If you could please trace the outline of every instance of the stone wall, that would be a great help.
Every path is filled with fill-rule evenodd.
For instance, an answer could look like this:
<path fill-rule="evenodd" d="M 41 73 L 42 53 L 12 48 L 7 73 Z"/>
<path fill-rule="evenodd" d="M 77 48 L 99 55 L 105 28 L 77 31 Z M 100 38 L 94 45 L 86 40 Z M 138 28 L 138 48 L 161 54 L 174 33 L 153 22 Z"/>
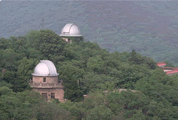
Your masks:
<path fill-rule="evenodd" d="M 33 76 L 33 79 L 32 79 L 34 83 L 43 83 L 43 78 L 45 77 L 46 79 L 46 83 L 58 83 L 58 77 L 56 76 L 48 76 L 44 77 L 46 76 L 42 77 L 44 76 Z"/>
<path fill-rule="evenodd" d="M 32 81 L 31 80 L 29 84 L 33 89 L 34 90 L 38 92 L 42 95 L 42 93 L 47 93 L 47 101 L 50 101 L 51 97 L 51 93 L 55 93 L 55 99 L 57 99 L 61 102 L 64 102 L 64 92 L 63 88 L 62 83 L 58 83 L 58 76 L 33 76 L 33 80 Z M 43 78 L 45 77 L 46 78 L 46 82 L 43 82 Z"/>
<path fill-rule="evenodd" d="M 51 93 L 55 93 L 55 99 L 57 99 L 61 102 L 65 102 L 64 97 L 64 90 L 62 89 L 48 89 L 44 88 L 46 89 L 41 88 L 41 89 L 36 88 L 32 89 L 38 92 L 42 95 L 42 93 L 47 93 L 47 96 L 48 102 L 51 98 Z"/>

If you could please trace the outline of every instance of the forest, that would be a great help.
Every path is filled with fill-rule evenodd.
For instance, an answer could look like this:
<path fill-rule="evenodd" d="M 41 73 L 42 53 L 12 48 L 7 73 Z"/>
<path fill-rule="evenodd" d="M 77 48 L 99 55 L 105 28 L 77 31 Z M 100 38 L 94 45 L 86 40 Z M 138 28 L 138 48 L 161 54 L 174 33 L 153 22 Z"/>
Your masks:
<path fill-rule="evenodd" d="M 110 53 L 106 49 L 102 49 L 97 43 L 92 43 L 88 41 L 73 42 L 72 44 L 67 43 L 63 40 L 54 31 L 48 29 L 44 30 L 32 30 L 23 36 L 12 36 L 8 38 L 0 38 L 0 70 L 2 71 L 0 77 L 0 119 L 3 120 L 178 120 L 178 75 L 167 76 L 161 69 L 156 66 L 156 62 L 151 58 L 143 56 L 135 51 L 134 49 L 130 52 L 114 52 Z M 60 103 L 56 98 L 51 102 L 44 101 L 40 94 L 32 90 L 28 84 L 29 80 L 32 78 L 31 74 L 39 61 L 47 59 L 45 60 L 51 60 L 55 65 L 59 74 L 59 80 L 63 80 L 66 103 Z M 127 89 L 127 91 L 118 92 L 119 89 Z M 84 99 L 82 95 L 89 95 L 89 97 Z"/>
<path fill-rule="evenodd" d="M 62 0 L 54 0 L 50 1 L 46 0 L 18 0 L 12 1 L 2 0 L 0 3 L 0 38 L 3 37 L 7 38 L 10 36 L 24 36 L 28 31 L 32 29 L 36 30 L 45 29 L 50 29 L 59 34 L 65 24 L 69 23 L 73 23 L 77 25 L 80 29 L 82 34 L 85 38 L 85 41 L 96 42 L 101 48 L 106 49 L 110 52 L 116 52 L 114 51 L 123 52 L 131 52 L 133 48 L 134 50 L 144 56 L 151 57 L 154 61 L 159 62 L 170 61 L 173 65 L 178 67 L 178 43 L 177 41 L 178 37 L 177 32 L 178 34 L 178 11 L 178 1 L 168 0 L 156 0 L 152 1 L 144 0 L 129 0 L 124 1 L 118 0 L 96 0 L 98 1 L 90 0 L 81 0 L 83 1 L 75 0 L 70 1 Z"/>

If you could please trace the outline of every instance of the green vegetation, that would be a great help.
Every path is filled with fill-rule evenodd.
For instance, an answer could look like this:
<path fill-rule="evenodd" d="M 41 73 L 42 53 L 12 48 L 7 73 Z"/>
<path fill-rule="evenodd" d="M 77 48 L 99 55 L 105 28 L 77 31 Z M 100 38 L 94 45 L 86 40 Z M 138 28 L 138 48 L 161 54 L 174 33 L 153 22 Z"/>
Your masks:
<path fill-rule="evenodd" d="M 141 55 L 153 58 L 155 61 L 160 62 L 168 61 L 172 63 L 174 66 L 178 66 L 177 61 L 177 49 L 176 45 L 178 44 L 177 41 L 178 40 L 174 40 L 177 35 L 178 34 L 172 33 L 174 34 L 159 34 L 155 36 L 153 35 L 155 34 L 145 32 L 143 31 L 141 32 L 139 31 L 135 33 L 130 32 L 126 29 L 121 29 L 118 31 L 117 29 L 111 30 L 113 31 L 108 32 L 108 30 L 104 31 L 103 30 L 101 35 L 101 32 L 98 27 L 98 33 L 97 31 L 98 37 L 95 39 L 90 40 L 93 41 L 91 42 L 97 41 L 99 45 L 103 48 L 106 48 L 108 51 L 113 52 L 118 51 L 122 52 L 126 51 L 129 52 L 133 50 L 131 49 L 135 49 L 135 51 L 140 53 Z"/>
<path fill-rule="evenodd" d="M 0 119 L 17 120 L 145 120 L 174 120 L 178 119 L 178 98 L 177 94 L 178 88 L 178 75 L 168 76 L 161 70 L 157 67 L 155 62 L 151 58 L 145 57 L 133 50 L 130 53 L 126 52 L 121 53 L 117 52 L 110 53 L 105 49 L 101 49 L 97 43 L 94 43 L 82 41 L 69 44 L 64 41 L 54 32 L 50 30 L 33 30 L 28 32 L 25 36 L 11 37 L 6 39 L 4 38 L 0 38 L 0 69 L 2 72 L 0 82 Z M 63 84 L 65 87 L 65 98 L 67 99 L 66 103 L 60 103 L 56 100 L 50 103 L 43 101 L 40 95 L 32 90 L 28 85 L 29 79 L 30 81 L 35 65 L 42 59 L 47 59 L 52 61 L 55 65 L 60 76 L 58 77 L 63 80 Z M 114 90 L 121 89 L 128 89 L 127 91 L 117 92 L 113 92 Z M 89 94 L 89 98 L 82 99 L 84 94 Z M 136 92 L 129 91 L 131 90 L 136 90 Z M 108 89 L 108 92 L 103 92 Z"/>
<path fill-rule="evenodd" d="M 170 61 L 173 65 L 178 67 L 178 46 L 177 48 L 178 42 L 178 22 L 177 24 L 178 18 L 178 6 L 178 2 L 175 0 L 155 0 L 150 1 L 146 0 L 138 1 L 134 0 L 118 1 L 112 1 L 112 2 L 105 0 L 106 1 L 101 0 L 93 1 L 95 0 L 83 1 L 74 1 L 54 0 L 50 2 L 45 0 L 40 0 L 36 1 L 32 0 L 17 0 L 13 3 L 2 0 L 0 3 L 0 14 L 1 18 L 0 31 L 0 38 L 3 37 L 8 38 L 9 36 L 24 35 L 26 34 L 26 32 L 32 29 L 38 30 L 43 28 L 47 29 L 51 29 L 59 34 L 64 25 L 71 22 L 76 24 L 80 29 L 82 34 L 85 38 L 85 41 L 96 42 L 101 48 L 106 49 L 110 52 L 116 52 L 114 51 L 125 52 L 131 52 L 133 48 L 137 52 L 144 56 L 150 57 L 157 62 Z"/>

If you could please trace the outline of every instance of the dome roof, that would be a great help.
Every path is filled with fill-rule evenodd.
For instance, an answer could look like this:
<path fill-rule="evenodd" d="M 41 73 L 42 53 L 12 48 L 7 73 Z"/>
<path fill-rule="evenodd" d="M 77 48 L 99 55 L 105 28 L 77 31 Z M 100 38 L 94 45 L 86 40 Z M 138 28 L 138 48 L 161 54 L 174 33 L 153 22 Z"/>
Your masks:
<path fill-rule="evenodd" d="M 82 36 L 79 29 L 75 24 L 71 23 L 67 24 L 63 27 L 63 28 L 60 35 L 61 36 L 75 37 L 79 37 Z"/>
<path fill-rule="evenodd" d="M 56 70 L 56 68 L 52 62 L 48 60 L 40 60 L 40 63 L 38 63 L 34 70 L 34 73 L 31 74 L 34 76 L 58 76 L 59 75 Z"/>

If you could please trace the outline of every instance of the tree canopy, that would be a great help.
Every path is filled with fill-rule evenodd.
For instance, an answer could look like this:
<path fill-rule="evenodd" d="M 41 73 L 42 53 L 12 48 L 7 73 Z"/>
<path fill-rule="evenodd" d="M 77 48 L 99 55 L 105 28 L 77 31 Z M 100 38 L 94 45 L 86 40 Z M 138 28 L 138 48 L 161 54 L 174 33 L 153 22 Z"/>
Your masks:
<path fill-rule="evenodd" d="M 0 38 L 0 68 L 1 72 L 0 87 L 0 119 L 37 120 L 56 120 L 61 119 L 68 120 L 136 120 L 134 119 L 143 120 L 143 119 L 150 120 L 157 120 L 178 119 L 178 99 L 177 95 L 178 83 L 178 75 L 168 76 L 160 69 L 156 66 L 156 62 L 151 58 L 143 56 L 135 51 L 134 49 L 130 52 L 125 52 L 121 53 L 117 52 L 110 53 L 105 49 L 101 49 L 97 43 L 85 42 L 86 41 L 74 42 L 71 44 L 67 43 L 51 30 L 33 30 L 28 32 L 25 36 L 11 37 L 6 39 L 4 38 Z M 55 65 L 59 74 L 59 80 L 63 80 L 66 103 L 60 103 L 54 100 L 53 102 L 47 103 L 40 97 L 39 93 L 32 91 L 28 83 L 32 76 L 31 75 L 35 67 L 42 59 L 47 59 L 52 61 Z M 85 95 L 88 94 L 89 98 L 83 99 L 83 95 Z M 127 91 L 117 92 L 121 89 L 127 89 Z"/>

